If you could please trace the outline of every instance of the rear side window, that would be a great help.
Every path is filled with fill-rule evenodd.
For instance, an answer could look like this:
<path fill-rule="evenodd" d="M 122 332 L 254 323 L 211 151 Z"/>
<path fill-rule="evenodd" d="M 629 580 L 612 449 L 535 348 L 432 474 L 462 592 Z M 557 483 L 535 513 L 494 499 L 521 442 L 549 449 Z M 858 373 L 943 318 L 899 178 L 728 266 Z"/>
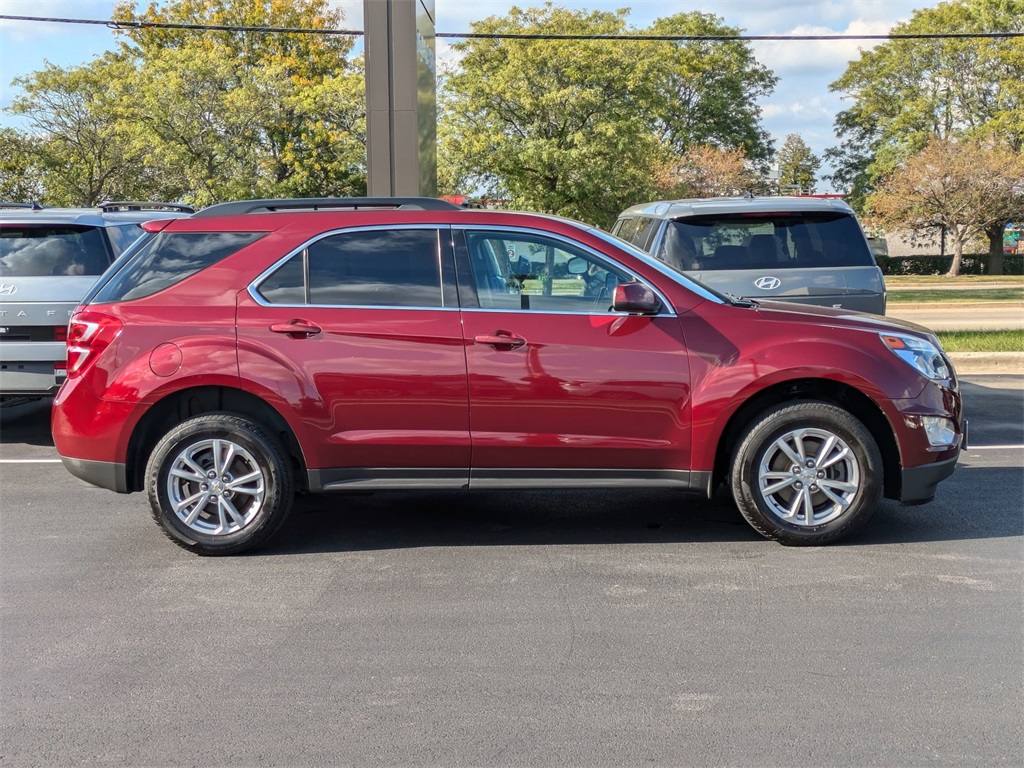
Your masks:
<path fill-rule="evenodd" d="M 143 298 L 165 289 L 225 258 L 261 238 L 265 233 L 184 233 L 162 232 L 132 254 L 128 260 L 91 298 L 91 303 L 106 303 Z"/>
<path fill-rule="evenodd" d="M 130 224 L 118 225 L 108 227 L 107 230 L 115 255 L 118 256 L 122 253 L 133 243 L 145 233 L 140 223 L 131 223 Z"/>
<path fill-rule="evenodd" d="M 643 216 L 621 220 L 617 223 L 614 234 L 648 253 L 658 231 L 659 226 L 662 220 Z"/>
<path fill-rule="evenodd" d="M 100 275 L 110 263 L 110 255 L 101 229 L 96 227 L 68 226 L 17 226 L 0 227 L 0 277 L 63 276 Z"/>
<path fill-rule="evenodd" d="M 291 258 L 259 284 L 257 290 L 264 299 L 274 304 L 346 306 L 409 307 L 443 307 L 438 232 L 435 228 L 419 229 L 368 230 L 341 233 L 318 240 Z"/>
<path fill-rule="evenodd" d="M 671 264 L 682 264 L 684 269 L 704 271 L 794 268 L 824 268 L 871 266 L 875 264 L 857 220 L 848 214 L 829 212 L 757 213 L 730 216 L 699 216 L 671 222 L 658 257 Z"/>

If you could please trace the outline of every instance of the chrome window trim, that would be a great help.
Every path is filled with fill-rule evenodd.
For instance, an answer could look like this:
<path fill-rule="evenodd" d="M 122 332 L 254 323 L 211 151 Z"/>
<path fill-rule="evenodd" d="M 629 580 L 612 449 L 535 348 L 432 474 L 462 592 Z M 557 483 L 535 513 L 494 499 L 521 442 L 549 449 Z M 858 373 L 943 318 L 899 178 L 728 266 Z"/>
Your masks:
<path fill-rule="evenodd" d="M 592 255 L 601 262 L 613 264 L 618 271 L 624 272 L 635 280 L 649 287 L 661 301 L 663 308 L 657 316 L 677 316 L 674 307 L 664 294 L 647 280 L 615 259 L 583 243 L 558 233 L 521 226 L 502 224 L 492 225 L 478 224 L 452 225 L 454 229 L 464 231 L 516 232 L 557 240 Z M 538 314 L 566 314 L 577 315 L 622 316 L 630 314 L 620 312 L 568 311 L 526 310 L 514 308 L 501 309 L 489 308 L 468 308 L 464 311 L 477 311 L 518 312 Z M 586 232 L 597 235 L 610 244 L 620 247 L 620 243 L 624 242 L 599 230 L 568 222 Z"/>
<path fill-rule="evenodd" d="M 444 305 L 444 278 L 442 240 L 442 230 L 447 228 L 451 237 L 451 224 L 416 224 L 370 225 L 339 228 L 320 233 L 297 247 L 275 262 L 251 281 L 246 290 L 251 298 L 259 305 L 265 307 L 300 308 L 317 308 L 376 309 L 391 309 L 459 311 L 460 307 L 448 307 Z M 310 293 L 308 266 L 308 254 L 303 254 L 303 265 L 304 287 L 307 301 L 302 304 L 287 304 L 268 301 L 258 292 L 258 286 L 285 263 L 321 240 L 336 235 L 367 231 L 392 231 L 405 229 L 425 230 L 429 229 L 435 231 L 435 253 L 437 261 L 439 296 L 440 304 L 436 306 L 341 304 L 313 304 L 308 301 Z"/>

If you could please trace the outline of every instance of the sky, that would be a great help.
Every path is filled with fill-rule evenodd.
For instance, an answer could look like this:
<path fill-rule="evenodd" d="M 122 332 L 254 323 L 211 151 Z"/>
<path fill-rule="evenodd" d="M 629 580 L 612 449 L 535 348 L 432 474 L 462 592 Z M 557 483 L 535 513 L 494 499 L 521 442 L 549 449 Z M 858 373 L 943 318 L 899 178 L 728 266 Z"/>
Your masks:
<path fill-rule="evenodd" d="M 554 4 L 573 9 L 610 11 L 629 8 L 628 23 L 635 27 L 648 27 L 655 19 L 680 12 L 701 11 L 718 15 L 725 23 L 751 35 L 885 34 L 897 23 L 908 20 L 916 10 L 940 4 L 937 0 L 598 0 L 560 0 Z M 773 70 L 780 80 L 773 94 L 760 100 L 764 126 L 780 148 L 789 134 L 799 134 L 814 154 L 823 159 L 824 150 L 838 143 L 833 130 L 834 116 L 848 105 L 828 88 L 860 53 L 878 43 L 864 40 L 834 41 L 757 41 L 750 43 L 758 61 Z M 38 70 L 47 62 L 62 67 L 84 64 L 116 45 L 117 38 L 108 27 L 0 20 L 0 107 L 6 107 L 15 93 L 11 80 Z M 506 14 L 513 5 L 523 8 L 544 6 L 543 0 L 434 0 L 436 32 L 469 32 L 473 21 Z M 0 0 L 0 15 L 58 18 L 109 19 L 117 0 Z M 345 12 L 345 28 L 362 29 L 363 0 L 330 0 Z M 438 61 L 452 57 L 448 40 L 438 38 L 436 48 Z M 0 126 L 17 125 L 13 117 L 0 111 Z M 819 182 L 818 192 L 833 191 L 827 183 Z M 829 173 L 826 164 L 818 175 Z"/>

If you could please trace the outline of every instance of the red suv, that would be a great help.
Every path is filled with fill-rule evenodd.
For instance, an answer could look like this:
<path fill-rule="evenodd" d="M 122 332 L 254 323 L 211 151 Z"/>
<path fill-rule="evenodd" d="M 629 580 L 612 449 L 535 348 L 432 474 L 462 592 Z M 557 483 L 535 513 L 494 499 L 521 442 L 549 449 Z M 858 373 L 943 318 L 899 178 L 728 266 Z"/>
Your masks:
<path fill-rule="evenodd" d="M 146 223 L 147 239 L 108 270 L 75 312 L 68 326 L 68 378 L 55 399 L 51 429 L 64 466 L 79 478 L 120 493 L 147 491 L 154 518 L 173 542 L 203 555 L 234 554 L 267 542 L 285 519 L 296 493 L 425 489 L 674 488 L 711 495 L 724 485 L 753 529 L 785 544 L 819 544 L 839 539 L 867 521 L 882 495 L 910 504 L 928 501 L 954 468 L 967 436 L 957 379 L 936 338 L 925 328 L 872 315 L 804 305 L 743 300 L 720 294 L 601 230 L 553 216 L 467 209 L 429 198 L 246 200 L 214 205 L 190 217 Z"/>

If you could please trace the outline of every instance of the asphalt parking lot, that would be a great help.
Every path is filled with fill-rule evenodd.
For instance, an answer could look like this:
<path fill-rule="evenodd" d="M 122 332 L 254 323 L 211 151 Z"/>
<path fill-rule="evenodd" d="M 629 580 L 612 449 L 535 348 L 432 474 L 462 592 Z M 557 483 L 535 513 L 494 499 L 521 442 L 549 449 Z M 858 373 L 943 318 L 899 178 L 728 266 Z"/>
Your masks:
<path fill-rule="evenodd" d="M 118 496 L 74 480 L 56 460 L 48 429 L 48 401 L 0 410 L 0 766 L 254 766 L 361 765 L 384 766 L 814 766 L 1019 765 L 1024 748 L 1024 619 L 1022 615 L 1024 516 L 1024 375 L 977 375 L 963 384 L 973 443 L 933 503 L 908 509 L 886 501 L 866 528 L 843 543 L 823 548 L 787 548 L 762 539 L 731 508 L 670 493 L 565 492 L 332 496 L 303 501 L 268 550 L 237 558 L 199 559 L 167 542 L 151 520 L 144 495 Z"/>

